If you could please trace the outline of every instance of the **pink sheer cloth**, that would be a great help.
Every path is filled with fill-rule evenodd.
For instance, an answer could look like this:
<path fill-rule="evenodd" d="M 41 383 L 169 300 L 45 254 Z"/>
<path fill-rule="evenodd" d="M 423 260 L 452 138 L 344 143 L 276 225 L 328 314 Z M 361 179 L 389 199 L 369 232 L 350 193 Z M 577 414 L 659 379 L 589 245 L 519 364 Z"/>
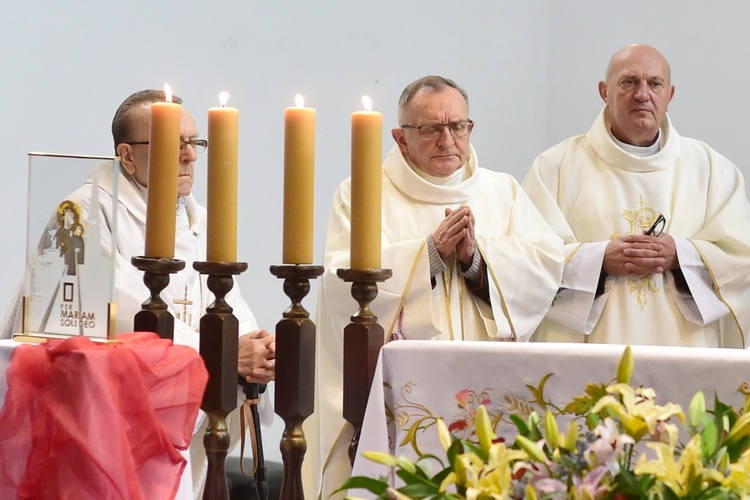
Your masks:
<path fill-rule="evenodd" d="M 188 447 L 207 380 L 207 373 L 202 360 L 196 351 L 188 347 L 175 345 L 150 333 L 129 333 L 116 336 L 123 344 L 97 344 L 84 337 L 47 341 L 40 345 L 20 345 L 15 349 L 7 376 L 8 390 L 0 415 L 0 498 L 47 499 L 168 499 L 175 496 L 186 461 L 178 451 Z"/>

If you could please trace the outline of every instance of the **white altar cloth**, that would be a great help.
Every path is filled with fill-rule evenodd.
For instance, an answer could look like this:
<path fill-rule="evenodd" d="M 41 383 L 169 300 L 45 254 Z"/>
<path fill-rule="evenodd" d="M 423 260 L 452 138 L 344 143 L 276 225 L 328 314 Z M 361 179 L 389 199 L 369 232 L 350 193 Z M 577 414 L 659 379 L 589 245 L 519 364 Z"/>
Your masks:
<path fill-rule="evenodd" d="M 395 341 L 384 346 L 379 358 L 365 416 L 353 474 L 374 477 L 385 475 L 389 469 L 361 457 L 361 451 L 382 451 L 415 459 L 412 436 L 422 452 L 444 456 L 434 423 L 437 417 L 443 417 L 454 433 L 462 434 L 469 415 L 482 401 L 491 413 L 504 412 L 504 418 L 497 431 L 512 443 L 515 427 L 508 423 L 510 412 L 525 418 L 532 410 L 544 415 L 530 388 L 538 388 L 543 377 L 550 373 L 541 397 L 547 402 L 562 406 L 583 393 L 587 382 L 607 384 L 614 380 L 624 346 L 596 344 L 420 341 Z M 744 404 L 744 395 L 737 389 L 750 381 L 750 352 L 745 350 L 633 346 L 635 364 L 631 385 L 653 387 L 657 394 L 657 404 L 678 403 L 686 413 L 695 391 L 703 390 L 709 408 L 713 408 L 714 393 L 724 402 L 738 408 Z M 472 428 L 465 427 L 466 437 Z"/>

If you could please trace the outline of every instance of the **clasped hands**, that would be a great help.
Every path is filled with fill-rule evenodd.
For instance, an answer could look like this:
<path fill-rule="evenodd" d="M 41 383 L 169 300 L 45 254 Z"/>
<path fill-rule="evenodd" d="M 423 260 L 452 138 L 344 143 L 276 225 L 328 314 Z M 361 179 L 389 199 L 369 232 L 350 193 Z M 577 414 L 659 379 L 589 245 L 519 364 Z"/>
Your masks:
<path fill-rule="evenodd" d="M 607 275 L 618 276 L 624 276 L 631 275 L 642 276 L 650 274 L 656 274 L 679 267 L 674 239 L 668 233 L 663 233 L 659 236 L 639 235 L 626 235 L 610 241 L 606 248 L 602 268 Z"/>
<path fill-rule="evenodd" d="M 442 260 L 447 261 L 448 257 L 455 251 L 458 260 L 466 267 L 471 266 L 472 261 L 475 249 L 475 235 L 474 231 L 475 223 L 475 218 L 469 206 L 463 205 L 453 210 L 447 207 L 445 210 L 445 217 L 432 235 L 433 242 Z"/>
<path fill-rule="evenodd" d="M 275 337 L 271 336 L 267 330 L 263 329 L 250 332 L 239 337 L 238 356 L 238 373 L 249 383 L 268 383 L 274 379 L 275 371 Z"/>

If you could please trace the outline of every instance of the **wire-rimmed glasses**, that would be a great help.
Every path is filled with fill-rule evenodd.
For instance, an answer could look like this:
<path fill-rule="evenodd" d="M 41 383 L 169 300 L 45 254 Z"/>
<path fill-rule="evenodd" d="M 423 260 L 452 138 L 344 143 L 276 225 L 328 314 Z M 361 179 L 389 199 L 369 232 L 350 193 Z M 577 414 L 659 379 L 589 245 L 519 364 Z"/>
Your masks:
<path fill-rule="evenodd" d="M 180 141 L 180 153 L 184 152 L 187 146 L 191 146 L 197 153 L 201 153 L 205 151 L 208 145 L 208 141 L 204 139 L 198 139 L 196 140 Z M 133 145 L 148 145 L 150 141 L 132 141 L 128 142 L 124 142 L 124 144 Z"/>
<path fill-rule="evenodd" d="M 442 136 L 444 128 L 447 127 L 452 137 L 457 138 L 463 137 L 467 135 L 472 131 L 474 123 L 472 120 L 468 119 L 447 123 L 433 124 L 417 126 L 415 125 L 401 125 L 400 128 L 405 129 L 414 129 L 418 131 L 421 138 L 428 140 L 434 140 L 438 139 Z"/>

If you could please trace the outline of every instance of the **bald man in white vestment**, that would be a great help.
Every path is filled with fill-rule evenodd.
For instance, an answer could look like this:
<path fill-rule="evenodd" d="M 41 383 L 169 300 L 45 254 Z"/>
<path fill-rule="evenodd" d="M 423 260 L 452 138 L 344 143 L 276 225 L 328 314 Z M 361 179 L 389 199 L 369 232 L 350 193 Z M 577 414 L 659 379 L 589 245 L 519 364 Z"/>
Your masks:
<path fill-rule="evenodd" d="M 510 175 L 482 168 L 469 139 L 473 128 L 466 93 L 449 79 L 430 75 L 411 83 L 400 96 L 398 113 L 399 127 L 391 131 L 396 143 L 383 164 L 382 205 L 382 268 L 393 269 L 392 277 L 379 285 L 379 294 L 371 306 L 390 339 L 513 341 L 528 341 L 556 294 L 562 270 L 562 242 L 545 222 L 514 178 Z M 348 284 L 337 277 L 336 269 L 350 267 L 351 182 L 349 178 L 340 185 L 334 197 L 325 242 L 324 262 L 326 271 L 320 284 L 318 310 L 318 359 L 317 410 L 306 427 L 309 445 L 305 463 L 307 495 L 316 495 L 322 472 L 324 499 L 351 474 L 346 451 L 352 430 L 342 417 L 342 355 L 343 331 L 357 307 Z"/>
<path fill-rule="evenodd" d="M 566 264 L 560 291 L 534 339 L 549 341 L 716 347 L 743 347 L 750 323 L 750 209 L 741 172 L 730 161 L 702 142 L 680 136 L 666 113 L 674 92 L 669 64 L 655 48 L 633 44 L 618 51 L 612 57 L 598 92 L 606 105 L 586 134 L 569 138 L 538 156 L 522 185 L 552 227 L 565 241 Z"/>

